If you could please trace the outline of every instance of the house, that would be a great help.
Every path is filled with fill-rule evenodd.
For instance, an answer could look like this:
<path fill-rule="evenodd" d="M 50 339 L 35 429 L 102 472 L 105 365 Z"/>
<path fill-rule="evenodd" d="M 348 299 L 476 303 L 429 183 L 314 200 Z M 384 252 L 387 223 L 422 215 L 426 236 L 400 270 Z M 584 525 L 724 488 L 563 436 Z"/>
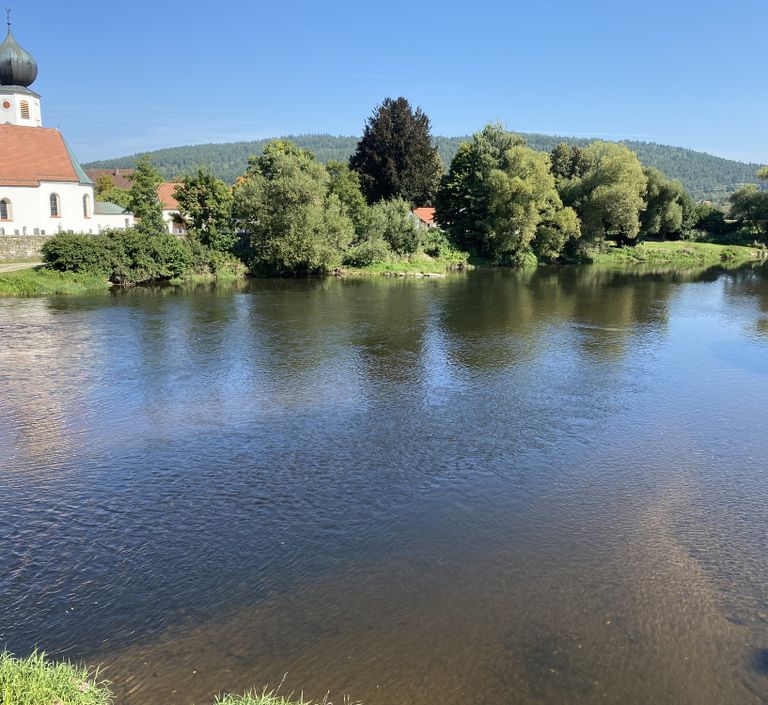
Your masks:
<path fill-rule="evenodd" d="M 180 214 L 179 205 L 174 195 L 179 184 L 175 182 L 163 182 L 157 187 L 158 199 L 162 205 L 163 219 L 167 225 L 169 233 L 180 235 L 187 235 L 187 224 Z M 114 169 L 90 169 L 85 173 L 95 182 L 104 177 L 108 177 L 116 188 L 124 190 L 130 189 L 132 184 L 131 176 L 135 170 L 131 168 L 118 168 Z"/>
<path fill-rule="evenodd" d="M 38 75 L 38 67 L 33 57 L 15 42 L 9 20 L 7 35 L 0 47 L 0 236 L 50 236 L 63 230 L 95 234 L 106 228 L 125 228 L 133 225 L 133 216 L 114 206 L 96 202 L 93 183 L 83 170 L 58 130 L 43 127 L 40 96 L 29 88 Z"/>
<path fill-rule="evenodd" d="M 427 228 L 433 228 L 437 227 L 437 223 L 435 221 L 435 208 L 429 207 L 419 207 L 421 208 L 416 208 L 411 212 L 421 226 Z"/>

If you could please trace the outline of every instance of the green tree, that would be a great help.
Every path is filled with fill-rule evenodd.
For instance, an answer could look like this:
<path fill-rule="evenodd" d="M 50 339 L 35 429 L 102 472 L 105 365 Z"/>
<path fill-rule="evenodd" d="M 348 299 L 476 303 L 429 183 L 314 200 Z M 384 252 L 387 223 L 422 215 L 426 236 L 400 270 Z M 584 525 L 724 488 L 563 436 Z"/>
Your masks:
<path fill-rule="evenodd" d="M 233 194 L 229 186 L 217 178 L 206 168 L 199 167 L 195 174 L 185 177 L 177 189 L 175 196 L 183 216 L 190 224 L 190 233 L 204 245 L 213 249 L 226 252 L 231 251 L 235 243 L 235 236 L 232 217 Z"/>
<path fill-rule="evenodd" d="M 136 230 L 141 233 L 152 235 L 166 233 L 168 229 L 162 217 L 162 205 L 159 200 L 157 189 L 163 179 L 153 166 L 149 157 L 139 157 L 135 171 L 128 177 L 132 182 L 127 205 L 127 210 L 133 213 L 137 219 Z"/>
<path fill-rule="evenodd" d="M 487 185 L 490 172 L 499 166 L 505 153 L 513 147 L 524 144 L 523 140 L 515 134 L 508 132 L 499 124 L 489 124 L 481 131 L 473 135 L 471 141 L 461 144 L 451 163 L 449 171 L 442 184 L 435 201 L 437 221 L 447 230 L 452 240 L 460 247 L 486 256 L 487 240 L 486 236 L 487 224 L 490 214 L 490 192 Z"/>
<path fill-rule="evenodd" d="M 263 156 L 251 157 L 246 173 L 235 186 L 233 212 L 240 225 L 249 235 L 249 258 L 252 269 L 259 272 L 285 275 L 306 274 L 327 271 L 340 262 L 343 253 L 349 246 L 353 238 L 353 224 L 343 212 L 338 195 L 329 193 L 330 178 L 327 171 L 311 153 L 285 140 L 277 140 L 266 146 Z"/>
<path fill-rule="evenodd" d="M 379 201 L 370 208 L 369 224 L 366 233 L 366 240 L 386 242 L 393 252 L 399 255 L 407 255 L 414 254 L 419 248 L 421 237 L 421 230 L 415 218 L 407 201 L 399 198 L 387 201 Z"/>
<path fill-rule="evenodd" d="M 126 208 L 129 202 L 129 191 L 124 189 L 117 188 L 113 182 L 109 175 L 103 174 L 97 178 L 94 187 L 95 200 L 103 202 L 110 202 Z"/>
<path fill-rule="evenodd" d="M 644 168 L 643 172 L 646 178 L 647 184 L 645 198 L 645 209 L 641 215 L 641 231 L 644 235 L 654 237 L 667 238 L 680 235 L 683 229 L 684 201 L 687 197 L 684 188 L 680 182 L 667 179 L 659 170 L 652 168 Z"/>
<path fill-rule="evenodd" d="M 563 181 L 560 185 L 560 191 L 565 204 L 573 207 L 580 217 L 582 234 L 592 244 L 600 242 L 605 238 L 612 238 L 622 244 L 634 243 L 641 229 L 640 216 L 645 207 L 646 178 L 637 156 L 624 145 L 604 142 L 595 142 L 584 148 L 582 158 L 587 167 L 583 174 Z"/>
<path fill-rule="evenodd" d="M 462 145 L 452 163 L 437 200 L 437 216 L 457 244 L 500 263 L 515 264 L 523 262 L 533 252 L 545 259 L 556 259 L 567 241 L 579 233 L 578 220 L 572 209 L 564 209 L 557 191 L 549 157 L 528 147 L 520 138 L 497 125 L 488 125 L 469 142 Z"/>
<path fill-rule="evenodd" d="M 747 228 L 751 234 L 761 237 L 764 241 L 768 240 L 768 192 L 759 190 L 755 184 L 747 184 L 730 196 L 730 217 L 740 222 L 741 226 Z"/>
<path fill-rule="evenodd" d="M 756 175 L 760 179 L 766 181 L 768 181 L 768 166 L 759 169 Z"/>
<path fill-rule="evenodd" d="M 344 163 L 332 160 L 325 164 L 330 177 L 329 193 L 337 195 L 343 211 L 350 219 L 354 226 L 357 239 L 361 238 L 369 224 L 369 207 L 362 193 L 359 174 Z"/>
<path fill-rule="evenodd" d="M 362 138 L 350 160 L 350 167 L 360 173 L 362 189 L 370 203 L 400 197 L 414 205 L 421 206 L 431 204 L 439 185 L 443 170 L 440 157 L 432 142 L 430 120 L 420 107 L 414 111 L 406 99 L 401 97 L 396 99 L 387 98 L 374 111 L 373 115 L 367 120 Z"/>

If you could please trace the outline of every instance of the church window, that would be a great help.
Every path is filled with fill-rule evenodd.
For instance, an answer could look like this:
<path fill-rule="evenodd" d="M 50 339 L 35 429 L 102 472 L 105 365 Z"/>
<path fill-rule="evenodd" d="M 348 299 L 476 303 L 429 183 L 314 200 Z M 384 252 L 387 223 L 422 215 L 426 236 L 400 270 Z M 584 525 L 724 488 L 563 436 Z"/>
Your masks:
<path fill-rule="evenodd" d="M 83 195 L 83 212 L 84 218 L 90 218 L 90 199 L 88 194 Z"/>
<path fill-rule="evenodd" d="M 60 217 L 60 207 L 59 196 L 53 192 L 50 196 L 50 213 L 51 217 Z"/>
<path fill-rule="evenodd" d="M 3 198 L 5 199 L 0 199 L 0 220 L 12 220 L 12 209 L 10 200 Z"/>
<path fill-rule="evenodd" d="M 26 120 L 30 120 L 30 115 L 29 102 L 23 99 L 20 103 L 20 108 L 21 118 Z"/>

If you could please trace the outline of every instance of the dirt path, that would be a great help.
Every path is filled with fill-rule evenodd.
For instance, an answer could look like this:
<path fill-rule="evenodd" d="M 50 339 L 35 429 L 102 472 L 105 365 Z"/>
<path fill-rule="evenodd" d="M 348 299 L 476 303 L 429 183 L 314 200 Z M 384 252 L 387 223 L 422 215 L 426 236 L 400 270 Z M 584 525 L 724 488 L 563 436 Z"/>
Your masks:
<path fill-rule="evenodd" d="M 24 269 L 33 268 L 41 265 L 43 262 L 24 262 L 10 263 L 4 264 L 0 263 L 0 273 L 5 273 L 12 272 Z"/>

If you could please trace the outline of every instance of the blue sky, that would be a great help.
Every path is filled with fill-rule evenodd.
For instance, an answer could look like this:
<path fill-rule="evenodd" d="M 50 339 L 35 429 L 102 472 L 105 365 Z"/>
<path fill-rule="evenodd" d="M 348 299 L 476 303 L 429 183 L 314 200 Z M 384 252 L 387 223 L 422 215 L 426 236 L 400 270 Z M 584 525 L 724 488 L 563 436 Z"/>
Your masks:
<path fill-rule="evenodd" d="M 173 0 L 110 2 L 86 0 L 7 0 L 13 6 L 14 36 L 37 59 L 41 73 L 33 87 L 43 96 L 43 123 L 60 129 L 82 161 L 175 145 L 250 139 L 296 133 L 360 134 L 365 118 L 383 97 L 403 95 L 429 113 L 435 135 L 468 134 L 497 119 L 513 130 L 567 135 L 638 139 L 680 145 L 746 161 L 768 162 L 768 0 L 699 1 L 671 0 L 444 1 L 288 0 L 221 0 L 217 3 Z"/>

